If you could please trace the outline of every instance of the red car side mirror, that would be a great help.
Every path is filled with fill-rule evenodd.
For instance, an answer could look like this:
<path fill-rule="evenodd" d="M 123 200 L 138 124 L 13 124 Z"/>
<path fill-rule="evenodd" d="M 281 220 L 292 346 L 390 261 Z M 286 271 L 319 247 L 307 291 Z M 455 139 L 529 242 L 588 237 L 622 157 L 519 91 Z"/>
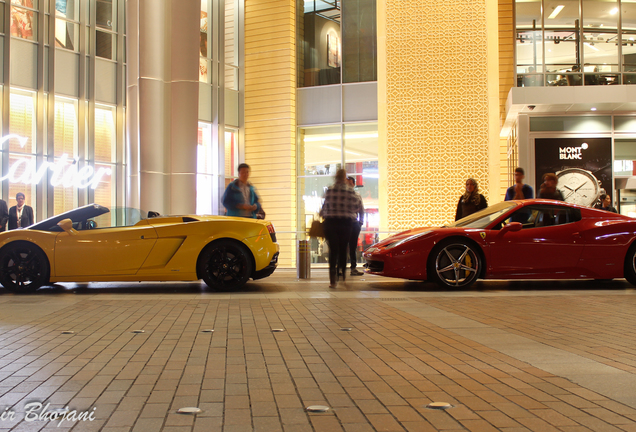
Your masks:
<path fill-rule="evenodd" d="M 523 227 L 523 225 L 519 222 L 510 222 L 502 227 L 500 231 L 500 234 L 504 234 L 506 232 L 516 232 L 520 231 Z"/>

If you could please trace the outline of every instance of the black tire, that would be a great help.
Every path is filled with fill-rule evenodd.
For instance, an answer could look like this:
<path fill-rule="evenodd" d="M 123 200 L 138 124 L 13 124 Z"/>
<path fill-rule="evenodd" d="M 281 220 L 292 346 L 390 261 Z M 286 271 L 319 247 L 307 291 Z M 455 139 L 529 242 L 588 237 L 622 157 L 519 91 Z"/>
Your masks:
<path fill-rule="evenodd" d="M 624 276 L 632 285 L 636 285 L 636 243 L 628 250 L 625 260 L 624 267 Z"/>
<path fill-rule="evenodd" d="M 202 253 L 199 259 L 198 266 L 198 274 L 211 289 L 222 291 L 236 290 L 244 286 L 252 275 L 254 267 L 250 251 L 247 247 L 238 241 L 224 240 L 219 240 L 208 246 Z"/>
<path fill-rule="evenodd" d="M 8 290 L 15 293 L 28 293 L 33 292 L 42 286 L 48 284 L 49 280 L 50 265 L 46 255 L 39 247 L 32 243 L 20 241 L 12 243 L 4 247 L 0 253 L 0 283 Z"/>
<path fill-rule="evenodd" d="M 461 239 L 452 239 L 443 242 L 434 248 L 429 258 L 428 273 L 429 271 L 429 280 L 436 282 L 442 287 L 463 288 L 470 286 L 478 279 L 482 269 L 482 259 L 481 254 L 477 247 L 471 242 Z"/>

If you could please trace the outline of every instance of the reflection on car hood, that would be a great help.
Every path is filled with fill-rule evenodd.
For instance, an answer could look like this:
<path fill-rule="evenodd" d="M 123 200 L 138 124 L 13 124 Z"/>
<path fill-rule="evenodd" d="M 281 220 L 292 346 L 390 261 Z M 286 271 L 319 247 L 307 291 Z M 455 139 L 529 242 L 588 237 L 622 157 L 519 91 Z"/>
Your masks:
<path fill-rule="evenodd" d="M 373 245 L 373 247 L 382 247 L 394 242 L 399 241 L 426 231 L 433 231 L 433 232 L 446 229 L 447 228 L 440 228 L 422 227 L 408 230 L 391 236 Z"/>

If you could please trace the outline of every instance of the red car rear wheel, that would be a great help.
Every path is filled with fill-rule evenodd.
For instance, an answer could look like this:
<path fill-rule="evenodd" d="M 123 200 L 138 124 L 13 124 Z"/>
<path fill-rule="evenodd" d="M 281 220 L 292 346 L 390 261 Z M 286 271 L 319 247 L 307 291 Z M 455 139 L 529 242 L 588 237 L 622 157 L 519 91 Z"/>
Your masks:
<path fill-rule="evenodd" d="M 636 245 L 633 245 L 628 251 L 626 258 L 625 257 L 624 274 L 625 278 L 633 285 L 636 285 Z"/>

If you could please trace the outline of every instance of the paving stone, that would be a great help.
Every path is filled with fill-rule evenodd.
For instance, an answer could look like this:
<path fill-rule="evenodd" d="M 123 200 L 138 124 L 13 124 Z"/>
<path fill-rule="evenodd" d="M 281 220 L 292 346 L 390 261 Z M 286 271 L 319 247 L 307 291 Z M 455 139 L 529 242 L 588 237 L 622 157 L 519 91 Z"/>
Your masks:
<path fill-rule="evenodd" d="M 45 293 L 34 296 L 34 312 L 13 325 L 0 320 L 0 406 L 22 410 L 26 400 L 45 400 L 57 407 L 69 405 L 76 409 L 97 409 L 97 421 L 74 426 L 77 431 L 259 431 L 310 432 L 418 431 L 619 431 L 636 432 L 636 398 L 631 402 L 628 390 L 614 398 L 594 388 L 593 376 L 569 380 L 548 360 L 531 361 L 486 343 L 489 335 L 541 344 L 565 355 L 575 355 L 600 369 L 636 374 L 636 334 L 629 331 L 636 316 L 636 296 L 626 295 L 624 289 L 569 291 L 549 290 L 549 282 L 532 291 L 432 291 L 420 288 L 398 292 L 409 282 L 372 279 L 376 282 L 351 281 L 349 291 L 328 291 L 319 278 L 301 282 L 277 272 L 274 277 L 249 284 L 254 291 L 228 294 L 193 291 L 171 294 L 150 290 L 140 298 L 133 293 L 117 294 L 95 290 L 100 294 L 68 297 Z M 14 430 L 69 430 L 45 423 L 17 421 Z M 19 296 L 0 297 L 0 316 L 6 316 Z M 204 411 L 196 416 L 176 414 L 177 408 L 196 405 Z M 448 411 L 429 410 L 426 405 L 437 400 L 455 405 Z M 328 405 L 328 413 L 306 413 L 307 405 Z M 58 328 L 75 328 L 76 334 L 61 341 Z M 44 305 L 52 301 L 63 305 L 48 312 Z M 452 321 L 470 323 L 473 327 L 452 327 Z M 396 302 L 380 300 L 388 295 L 406 300 Z M 147 329 L 143 335 L 130 334 L 132 328 Z M 213 334 L 200 333 L 201 328 L 216 328 Z M 286 328 L 284 333 L 271 333 L 275 327 Z M 353 332 L 340 332 L 340 327 L 353 327 Z M 0 421 L 1 431 L 10 425 Z M 431 314 L 419 314 L 422 307 Z"/>

